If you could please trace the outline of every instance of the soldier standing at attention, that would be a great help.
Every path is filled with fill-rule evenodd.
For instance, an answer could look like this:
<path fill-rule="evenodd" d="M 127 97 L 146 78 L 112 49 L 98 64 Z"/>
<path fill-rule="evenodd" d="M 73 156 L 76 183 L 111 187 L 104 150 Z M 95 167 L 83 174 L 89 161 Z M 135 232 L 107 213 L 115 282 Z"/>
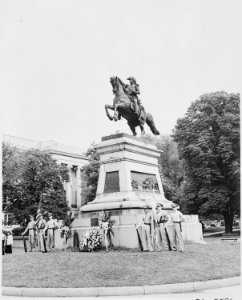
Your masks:
<path fill-rule="evenodd" d="M 141 222 L 137 227 L 142 226 L 142 241 L 143 251 L 148 251 L 152 252 L 154 251 L 152 243 L 152 236 L 151 231 L 153 220 L 153 212 L 148 209 L 149 208 L 145 208 L 144 211 L 144 215 Z"/>
<path fill-rule="evenodd" d="M 167 240 L 166 231 L 166 225 L 169 219 L 167 214 L 162 210 L 163 205 L 159 203 L 158 203 L 156 207 L 157 210 L 156 215 L 156 221 L 158 225 L 157 232 L 158 230 L 158 240 L 159 238 L 158 245 L 158 251 L 161 251 L 161 247 L 163 243 L 165 250 L 169 251 L 169 241 Z"/>
<path fill-rule="evenodd" d="M 27 226 L 25 230 L 22 234 L 23 237 L 24 235 L 27 231 L 29 231 L 29 235 L 28 235 L 30 250 L 28 251 L 33 252 L 31 251 L 35 250 L 35 225 L 36 221 L 35 223 L 34 218 L 31 214 L 30 219 L 30 221 Z"/>
<path fill-rule="evenodd" d="M 172 224 L 172 231 L 173 241 L 175 244 L 178 251 L 183 252 L 184 252 L 184 244 L 182 234 L 181 222 L 185 222 L 183 221 L 185 220 L 183 214 L 179 211 L 178 210 L 179 206 L 177 204 L 173 204 L 173 211 L 170 215 L 170 219 Z"/>
<path fill-rule="evenodd" d="M 46 221 L 43 218 L 43 214 L 39 213 L 37 217 L 36 225 L 37 229 L 37 243 L 39 251 L 44 252 L 45 252 L 44 241 L 43 239 L 45 238 L 43 232 L 46 225 Z"/>
<path fill-rule="evenodd" d="M 57 227 L 58 229 L 58 225 L 54 219 L 53 221 L 53 218 L 52 213 L 48 213 L 49 220 L 46 224 L 46 225 L 43 231 L 43 236 L 45 233 L 47 229 L 47 245 L 48 251 L 52 251 L 54 247 L 54 231 Z"/>

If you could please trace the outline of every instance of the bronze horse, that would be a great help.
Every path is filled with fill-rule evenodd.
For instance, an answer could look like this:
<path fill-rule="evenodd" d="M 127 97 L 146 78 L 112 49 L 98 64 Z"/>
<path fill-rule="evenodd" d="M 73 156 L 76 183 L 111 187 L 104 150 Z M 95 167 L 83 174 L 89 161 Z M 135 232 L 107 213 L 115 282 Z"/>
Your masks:
<path fill-rule="evenodd" d="M 150 113 L 146 113 L 142 105 L 139 108 L 139 115 L 137 116 L 134 111 L 133 104 L 129 97 L 125 92 L 123 87 L 124 83 L 117 77 L 115 76 L 110 78 L 110 82 L 113 88 L 113 92 L 115 96 L 113 101 L 113 105 L 105 105 L 106 113 L 108 117 L 112 122 L 112 120 L 117 121 L 121 119 L 121 117 L 125 118 L 128 122 L 128 124 L 134 136 L 137 135 L 136 131 L 136 127 L 139 126 L 141 130 L 141 135 L 145 134 L 144 127 L 145 122 L 149 126 L 153 134 L 158 135 L 160 134 L 156 128 L 153 119 L 152 115 Z M 114 114 L 112 117 L 109 113 L 108 109 L 114 110 Z"/>

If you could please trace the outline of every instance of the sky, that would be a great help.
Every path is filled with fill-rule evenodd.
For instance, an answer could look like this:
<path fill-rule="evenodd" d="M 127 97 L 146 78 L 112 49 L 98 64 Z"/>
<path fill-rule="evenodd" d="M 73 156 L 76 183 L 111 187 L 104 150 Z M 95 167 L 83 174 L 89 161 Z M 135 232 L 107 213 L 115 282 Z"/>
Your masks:
<path fill-rule="evenodd" d="M 223 90 L 229 93 L 240 93 L 242 78 L 241 54 L 242 50 L 242 24 L 241 1 L 229 0 L 121 0 L 1 0 L 0 5 L 0 70 L 1 132 L 6 134 L 39 141 L 54 140 L 63 144 L 86 148 L 93 142 L 100 143 L 101 137 L 118 132 L 131 133 L 126 121 L 111 122 L 107 117 L 104 108 L 105 104 L 112 104 L 114 98 L 110 82 L 110 76 L 117 76 L 126 82 L 129 76 L 134 76 L 139 84 L 141 92 L 140 97 L 147 112 L 152 114 L 158 129 L 162 135 L 171 134 L 178 118 L 182 118 L 192 102 L 202 94 Z M 145 132 L 150 133 L 148 125 Z"/>

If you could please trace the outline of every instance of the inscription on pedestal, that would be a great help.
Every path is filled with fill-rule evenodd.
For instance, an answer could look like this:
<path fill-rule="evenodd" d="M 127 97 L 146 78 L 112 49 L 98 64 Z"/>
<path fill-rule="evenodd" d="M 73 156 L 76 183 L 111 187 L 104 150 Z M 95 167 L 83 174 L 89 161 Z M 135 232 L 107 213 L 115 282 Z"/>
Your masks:
<path fill-rule="evenodd" d="M 154 190 L 154 192 L 159 193 L 160 193 L 159 188 L 157 181 L 156 175 L 154 174 L 149 174 L 132 171 L 131 172 L 131 180 L 132 190 L 142 191 L 146 191 L 151 192 Z"/>
<path fill-rule="evenodd" d="M 104 190 L 104 193 L 107 193 L 120 192 L 119 179 L 119 172 L 117 171 L 113 171 L 115 172 L 107 172 L 106 174 Z"/>

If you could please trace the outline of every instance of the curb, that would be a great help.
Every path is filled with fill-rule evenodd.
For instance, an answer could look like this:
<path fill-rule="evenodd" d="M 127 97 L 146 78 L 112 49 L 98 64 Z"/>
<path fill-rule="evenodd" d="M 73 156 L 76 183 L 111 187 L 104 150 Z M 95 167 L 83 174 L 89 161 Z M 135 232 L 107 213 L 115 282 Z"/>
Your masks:
<path fill-rule="evenodd" d="M 237 285 L 241 284 L 241 277 L 233 277 L 231 278 L 226 278 L 217 280 L 203 281 L 192 282 L 172 284 L 159 285 L 149 286 L 136 286 L 130 287 L 126 286 L 122 287 L 104 287 L 82 288 L 24 288 L 6 287 L 2 287 L 2 295 L 7 296 L 14 296 L 37 297 L 87 297 L 110 296 L 125 296 L 138 295 L 161 294 L 170 294 L 175 293 L 194 292 L 204 290 L 212 289 Z"/>

